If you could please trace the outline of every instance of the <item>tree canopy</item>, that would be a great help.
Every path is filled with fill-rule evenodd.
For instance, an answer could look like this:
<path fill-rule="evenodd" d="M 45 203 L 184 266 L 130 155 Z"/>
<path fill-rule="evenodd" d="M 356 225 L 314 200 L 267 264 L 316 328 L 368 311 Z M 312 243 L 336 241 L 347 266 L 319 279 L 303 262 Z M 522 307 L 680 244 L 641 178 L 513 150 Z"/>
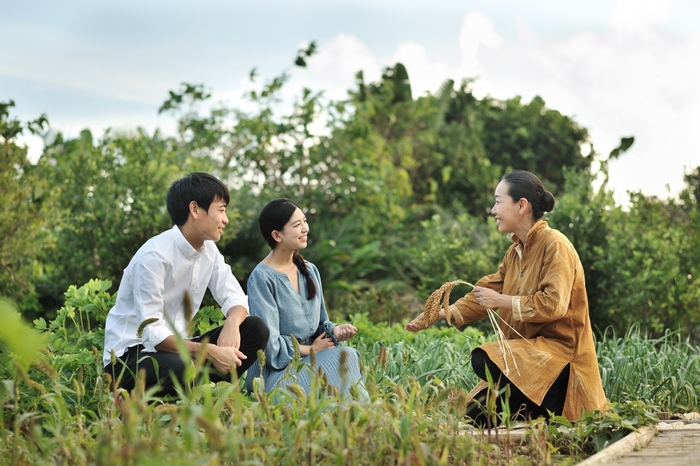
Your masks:
<path fill-rule="evenodd" d="M 695 335 L 700 331 L 699 228 L 700 167 L 686 176 L 687 189 L 677 199 L 659 200 L 636 193 L 628 210 L 615 205 L 606 183 L 606 162 L 593 150 L 589 133 L 572 118 L 548 107 L 540 96 L 528 102 L 517 96 L 504 100 L 474 97 L 471 78 L 457 84 L 447 79 L 435 93 L 414 97 L 407 68 L 399 63 L 385 70 L 378 82 L 366 82 L 360 72 L 346 99 L 331 102 L 320 92 L 305 88 L 290 105 L 281 98 L 290 74 L 283 74 L 260 84 L 254 70 L 250 77 L 258 84 L 245 95 L 247 110 L 215 103 L 202 113 L 199 104 L 212 98 L 204 84 L 183 83 L 179 90 L 170 90 L 160 112 L 172 113 L 179 123 L 177 135 L 149 134 L 141 128 L 129 133 L 107 132 L 97 140 L 86 130 L 73 140 L 48 131 L 46 116 L 25 124 L 10 117 L 11 102 L 0 104 L 1 205 L 0 294 L 13 298 L 25 313 L 50 314 L 70 284 L 80 285 L 94 278 L 111 281 L 115 290 L 124 267 L 145 240 L 170 226 L 163 199 L 171 182 L 191 171 L 210 171 L 224 180 L 232 191 L 231 222 L 219 245 L 243 286 L 254 265 L 264 257 L 266 247 L 257 229 L 257 215 L 264 204 L 276 197 L 289 197 L 305 209 L 311 224 L 311 243 L 305 255 L 320 267 L 330 311 L 344 316 L 366 311 L 373 320 L 397 321 L 416 313 L 429 293 L 448 279 L 474 280 L 495 270 L 509 241 L 497 232 L 488 214 L 496 184 L 510 169 L 527 169 L 539 175 L 559 200 L 548 221 L 571 238 L 584 263 L 593 323 L 602 332 L 609 325 L 620 328 L 636 321 L 655 333 L 681 324 Z M 23 130 L 45 134 L 47 146 L 38 163 L 28 163 L 26 150 L 14 141 Z M 621 156 L 635 140 L 627 136 L 610 156 Z M 295 64 L 303 67 L 316 48 L 299 51 Z M 595 159 L 602 169 L 591 171 Z"/>

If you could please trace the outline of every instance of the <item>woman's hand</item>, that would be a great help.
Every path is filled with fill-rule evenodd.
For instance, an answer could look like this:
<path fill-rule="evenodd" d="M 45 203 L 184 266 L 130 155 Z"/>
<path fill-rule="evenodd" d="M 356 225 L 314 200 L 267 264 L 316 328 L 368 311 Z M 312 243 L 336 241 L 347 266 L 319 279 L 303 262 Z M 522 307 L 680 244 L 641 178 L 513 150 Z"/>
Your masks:
<path fill-rule="evenodd" d="M 511 302 L 511 296 L 501 294 L 489 288 L 481 287 L 474 287 L 473 293 L 478 303 L 485 308 L 494 310 L 499 308 L 504 309 L 509 309 L 512 307 Z"/>
<path fill-rule="evenodd" d="M 334 335 L 338 341 L 347 341 L 355 335 L 357 331 L 356 327 L 350 324 L 341 324 L 343 325 L 338 325 L 334 327 L 332 331 Z"/>
<path fill-rule="evenodd" d="M 313 348 L 314 352 L 317 353 L 326 349 L 335 347 L 333 340 L 327 336 L 324 332 L 315 339 L 310 347 Z"/>
<path fill-rule="evenodd" d="M 428 328 L 421 323 L 424 313 L 421 313 L 420 315 L 406 325 L 405 329 L 411 332 L 417 332 L 426 328 Z M 445 319 L 445 309 L 440 309 L 438 316 L 438 320 Z"/>

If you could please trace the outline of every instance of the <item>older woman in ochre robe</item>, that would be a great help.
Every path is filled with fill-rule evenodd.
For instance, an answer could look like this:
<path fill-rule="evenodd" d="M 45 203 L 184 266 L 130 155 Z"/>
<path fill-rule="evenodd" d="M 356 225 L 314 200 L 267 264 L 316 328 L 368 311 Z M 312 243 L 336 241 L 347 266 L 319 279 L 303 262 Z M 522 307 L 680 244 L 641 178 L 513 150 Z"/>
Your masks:
<path fill-rule="evenodd" d="M 574 422 L 584 411 L 605 410 L 607 402 L 600 377 L 589 314 L 584 271 L 576 250 L 566 236 L 551 227 L 542 219 L 543 213 L 552 210 L 554 198 L 534 174 L 517 170 L 503 178 L 496 190 L 496 203 L 492 210 L 500 231 L 512 233 L 513 244 L 509 247 L 497 272 L 479 280 L 472 291 L 458 300 L 446 310 L 440 310 L 440 318 L 449 313 L 449 320 L 457 327 L 474 322 L 486 316 L 489 309 L 499 310 L 499 326 L 503 333 L 504 343 L 492 342 L 482 345 L 473 351 L 472 364 L 482 380 L 487 369 L 495 380 L 511 385 L 510 411 L 527 417 L 548 416 L 550 412 Z M 483 424 L 483 402 L 487 392 L 488 383 L 483 380 L 470 392 L 470 398 L 478 401 L 478 410 L 473 406 L 467 411 L 469 416 Z M 407 325 L 407 330 L 416 331 L 424 328 L 417 319 Z"/>

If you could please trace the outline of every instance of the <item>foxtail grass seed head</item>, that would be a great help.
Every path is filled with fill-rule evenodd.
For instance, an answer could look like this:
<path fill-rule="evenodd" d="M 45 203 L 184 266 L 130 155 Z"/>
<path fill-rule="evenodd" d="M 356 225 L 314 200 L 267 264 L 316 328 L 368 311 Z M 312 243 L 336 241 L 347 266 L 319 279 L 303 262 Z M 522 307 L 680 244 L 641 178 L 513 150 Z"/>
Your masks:
<path fill-rule="evenodd" d="M 256 387 L 255 394 L 258 401 L 260 405 L 263 409 L 266 413 L 268 409 L 268 401 L 264 391 L 264 385 L 261 383 Z M 256 379 L 256 383 L 258 380 L 263 381 L 260 379 Z"/>
<path fill-rule="evenodd" d="M 342 382 L 345 383 L 349 371 L 348 366 L 348 358 L 347 351 L 343 350 L 340 355 L 339 366 L 339 374 Z"/>
<path fill-rule="evenodd" d="M 105 390 L 110 390 L 110 388 L 112 384 L 112 375 L 107 372 L 103 372 L 101 376 L 102 379 L 104 383 Z"/>
<path fill-rule="evenodd" d="M 193 308 L 192 303 L 190 299 L 188 291 L 184 291 L 183 302 L 185 320 L 188 325 L 188 337 L 192 336 L 194 329 L 192 317 L 193 317 Z"/>
<path fill-rule="evenodd" d="M 22 364 L 16 360 L 12 360 L 15 368 L 15 372 L 18 373 L 27 386 L 36 390 L 43 394 L 47 393 L 46 392 L 46 388 L 42 385 L 31 379 L 31 378 Z"/>
<path fill-rule="evenodd" d="M 146 372 L 144 368 L 140 368 L 138 372 L 135 385 L 134 394 L 134 398 L 141 399 L 145 391 L 146 377 Z"/>
<path fill-rule="evenodd" d="M 294 335 L 290 335 L 292 341 L 294 352 L 294 360 L 298 362 L 300 360 L 301 356 L 301 352 L 298 340 L 296 338 Z"/>
<path fill-rule="evenodd" d="M 221 448 L 224 443 L 222 439 L 222 434 L 221 430 L 217 424 L 208 419 L 203 416 L 199 415 L 195 420 L 199 428 L 205 431 L 208 442 L 217 450 Z"/>
<path fill-rule="evenodd" d="M 286 405 L 279 406 L 283 416 L 283 417 L 286 422 L 290 422 L 295 419 L 293 414 L 292 413 L 292 412 L 287 405 Z"/>
<path fill-rule="evenodd" d="M 149 325 L 159 320 L 158 318 L 151 318 L 144 320 L 138 327 L 136 335 L 139 340 L 142 338 L 143 330 Z"/>
<path fill-rule="evenodd" d="M 312 367 L 316 367 L 316 355 L 315 351 L 313 347 L 312 348 L 311 346 L 309 355 L 310 359 L 310 363 Z"/>
<path fill-rule="evenodd" d="M 338 398 L 339 394 L 339 391 L 337 387 L 332 385 L 327 385 L 326 387 L 326 391 L 327 395 L 331 398 Z"/>
<path fill-rule="evenodd" d="M 388 358 L 387 350 L 385 345 L 382 345 L 379 352 L 378 357 L 378 363 L 382 370 L 386 370 L 387 364 L 387 356 Z"/>
<path fill-rule="evenodd" d="M 395 392 L 399 399 L 403 401 L 404 400 L 406 399 L 406 394 L 402 386 L 397 384 Z"/>
<path fill-rule="evenodd" d="M 292 383 L 287 386 L 288 389 L 296 396 L 301 400 L 305 399 L 306 395 L 303 389 L 297 384 Z"/>
<path fill-rule="evenodd" d="M 58 374 L 54 367 L 46 360 L 42 358 L 37 358 L 32 362 L 30 367 L 32 367 L 38 370 L 49 378 L 52 382 L 56 382 L 58 378 Z M 81 380 L 82 382 L 82 365 L 80 368 Z"/>
<path fill-rule="evenodd" d="M 83 384 L 76 378 L 74 378 L 73 381 L 73 389 L 74 387 L 75 394 L 78 399 L 82 399 L 85 393 L 85 389 Z"/>

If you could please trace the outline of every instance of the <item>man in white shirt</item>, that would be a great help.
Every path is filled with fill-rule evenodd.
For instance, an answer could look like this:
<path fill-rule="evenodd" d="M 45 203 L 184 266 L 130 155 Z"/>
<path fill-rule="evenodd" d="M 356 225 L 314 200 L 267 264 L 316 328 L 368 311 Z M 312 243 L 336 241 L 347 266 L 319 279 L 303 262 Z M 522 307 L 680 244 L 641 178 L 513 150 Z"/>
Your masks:
<path fill-rule="evenodd" d="M 175 395 L 177 386 L 183 386 L 184 363 L 177 351 L 177 334 L 192 356 L 198 352 L 204 339 L 209 340 L 205 350 L 210 381 L 231 380 L 231 371 L 235 369 L 239 377 L 255 362 L 258 350 L 265 350 L 270 331 L 261 319 L 248 315 L 248 299 L 216 245 L 228 220 L 226 210 L 230 197 L 227 187 L 214 176 L 204 173 L 192 173 L 172 183 L 167 193 L 166 204 L 174 227 L 150 239 L 139 249 L 125 269 L 114 306 L 107 315 L 103 359 L 105 369 L 116 385 L 129 390 L 133 389 L 139 369 L 146 371 L 146 387 L 158 386 L 157 396 Z M 226 317 L 224 325 L 197 337 L 188 339 L 188 324 L 198 310 L 208 287 Z"/>

